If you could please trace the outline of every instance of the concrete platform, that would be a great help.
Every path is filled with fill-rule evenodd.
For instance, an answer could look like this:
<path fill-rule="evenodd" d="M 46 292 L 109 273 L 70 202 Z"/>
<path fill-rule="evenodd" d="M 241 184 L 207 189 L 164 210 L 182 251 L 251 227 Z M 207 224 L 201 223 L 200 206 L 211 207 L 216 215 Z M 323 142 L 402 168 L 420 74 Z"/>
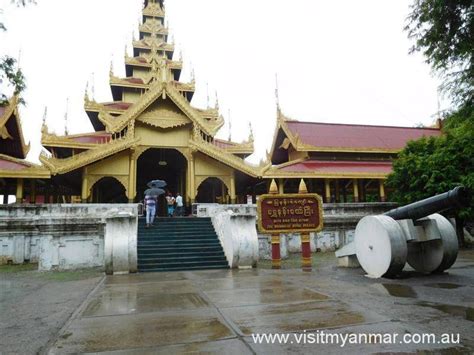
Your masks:
<path fill-rule="evenodd" d="M 335 260 L 312 272 L 303 272 L 299 270 L 221 270 L 128 275 L 107 277 L 101 286 L 92 294 L 58 335 L 47 352 L 56 354 L 67 353 L 98 353 L 102 352 L 122 354 L 191 353 L 221 354 L 284 353 L 388 353 L 396 352 L 457 353 L 472 353 L 474 349 L 473 323 L 474 319 L 474 263 L 473 252 L 461 256 L 450 273 L 434 276 L 419 275 L 407 269 L 403 279 L 393 280 L 375 280 L 366 278 L 360 269 L 338 269 Z M 435 334 L 436 343 L 403 343 L 400 339 L 393 343 L 373 339 L 366 343 L 343 344 L 312 343 L 309 334 L 315 336 L 323 332 L 337 337 L 362 334 L 396 334 L 400 337 L 406 334 Z M 266 342 L 260 343 L 251 336 L 256 333 L 289 334 L 288 341 L 272 344 Z M 440 336 L 444 333 L 460 334 L 460 343 L 440 344 Z"/>

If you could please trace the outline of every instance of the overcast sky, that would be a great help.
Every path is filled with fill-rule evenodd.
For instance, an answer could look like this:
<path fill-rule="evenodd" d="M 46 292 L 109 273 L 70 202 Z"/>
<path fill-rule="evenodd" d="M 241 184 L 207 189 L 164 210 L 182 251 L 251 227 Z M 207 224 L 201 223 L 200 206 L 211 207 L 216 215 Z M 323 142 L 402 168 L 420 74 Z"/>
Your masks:
<path fill-rule="evenodd" d="M 191 68 L 195 69 L 197 89 L 193 101 L 193 106 L 206 107 L 208 92 L 213 106 L 216 90 L 222 114 L 228 123 L 229 111 L 232 121 L 232 140 L 241 141 L 247 138 L 249 121 L 253 124 L 256 143 L 256 155 L 250 160 L 258 161 L 270 147 L 276 121 L 275 94 L 275 74 L 278 73 L 281 106 L 284 113 L 294 119 L 308 121 L 409 126 L 433 124 L 437 110 L 437 79 L 432 77 L 421 55 L 408 55 L 410 44 L 403 29 L 412 0 L 291 0 L 167 0 L 167 20 L 177 47 L 176 58 L 182 49 L 185 66 L 181 81 L 189 81 Z M 137 36 L 142 4 L 142 0 L 37 0 L 37 5 L 19 9 L 10 5 L 10 0 L 0 0 L 0 8 L 4 9 L 2 19 L 9 31 L 0 35 L 0 55 L 8 54 L 19 58 L 29 85 L 24 95 L 27 106 L 21 110 L 24 131 L 33 148 L 29 159 L 36 161 L 40 147 L 40 131 L 44 108 L 48 107 L 47 124 L 57 133 L 64 134 L 64 118 L 69 97 L 68 128 L 71 134 L 93 131 L 83 107 L 84 90 L 87 82 L 94 83 L 95 99 L 100 102 L 112 100 L 108 81 L 110 64 L 113 59 L 115 74 L 123 77 L 125 45 L 131 51 L 132 35 Z M 227 123 L 217 136 L 227 138 L 229 133 Z"/>

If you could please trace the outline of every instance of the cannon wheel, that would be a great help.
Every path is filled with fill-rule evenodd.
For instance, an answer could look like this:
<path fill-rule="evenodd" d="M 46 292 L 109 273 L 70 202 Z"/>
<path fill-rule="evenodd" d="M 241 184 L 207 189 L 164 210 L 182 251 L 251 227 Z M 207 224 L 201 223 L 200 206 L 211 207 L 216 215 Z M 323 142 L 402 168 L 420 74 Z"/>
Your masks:
<path fill-rule="evenodd" d="M 406 262 L 407 256 L 407 244 L 406 239 L 402 230 L 398 223 L 390 217 L 381 215 L 364 217 L 357 225 L 355 233 L 355 239 L 356 253 L 358 260 L 362 267 L 367 273 L 369 277 L 379 278 L 383 276 L 387 277 L 391 277 L 395 276 L 401 272 Z"/>
<path fill-rule="evenodd" d="M 441 239 L 428 241 L 426 242 L 409 244 L 407 262 L 417 271 L 427 273 L 440 273 L 450 268 L 456 260 L 458 252 L 458 243 L 455 229 L 446 218 L 439 214 L 433 214 L 425 218 L 435 221 L 438 228 Z"/>

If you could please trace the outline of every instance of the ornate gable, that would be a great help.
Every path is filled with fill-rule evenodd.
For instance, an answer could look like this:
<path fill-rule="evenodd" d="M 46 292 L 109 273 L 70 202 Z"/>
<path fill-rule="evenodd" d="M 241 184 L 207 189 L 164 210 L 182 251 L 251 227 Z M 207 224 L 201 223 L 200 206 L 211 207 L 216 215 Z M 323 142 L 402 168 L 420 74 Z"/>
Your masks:
<path fill-rule="evenodd" d="M 160 98 L 147 108 L 142 114 L 137 117 L 137 121 L 139 121 L 154 127 L 158 127 L 164 129 L 177 127 L 192 123 L 192 122 L 181 109 L 178 108 L 171 100 Z"/>

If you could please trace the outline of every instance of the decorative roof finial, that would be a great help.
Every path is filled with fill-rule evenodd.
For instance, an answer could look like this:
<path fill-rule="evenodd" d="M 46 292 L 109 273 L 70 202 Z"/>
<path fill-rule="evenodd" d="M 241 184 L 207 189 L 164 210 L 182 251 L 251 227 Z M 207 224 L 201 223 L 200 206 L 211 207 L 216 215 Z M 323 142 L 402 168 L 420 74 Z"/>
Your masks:
<path fill-rule="evenodd" d="M 231 141 L 232 141 L 232 122 L 231 111 L 229 108 L 228 112 L 229 122 L 229 136 L 228 140 Z"/>
<path fill-rule="evenodd" d="M 207 109 L 211 108 L 210 107 L 210 102 L 209 89 L 209 85 L 210 84 L 206 83 L 207 95 Z"/>
<path fill-rule="evenodd" d="M 114 76 L 113 58 L 113 55 L 110 62 L 109 76 L 112 77 Z"/>
<path fill-rule="evenodd" d="M 280 105 L 279 91 L 279 87 L 278 74 L 277 73 L 275 74 L 276 82 L 275 95 L 277 108 L 277 112 L 279 113 L 281 112 Z"/>
<path fill-rule="evenodd" d="M 252 124 L 249 120 L 249 140 L 247 141 L 252 142 L 254 142 L 254 136 Z"/>
<path fill-rule="evenodd" d="M 64 118 L 65 124 L 65 136 L 67 136 L 69 135 L 68 126 L 68 119 L 69 103 L 69 96 L 67 99 L 66 110 Z"/>
<path fill-rule="evenodd" d="M 89 95 L 88 91 L 89 87 L 89 83 L 87 80 L 84 96 L 84 101 L 87 102 L 89 101 Z"/>
<path fill-rule="evenodd" d="M 216 89 L 215 96 L 215 108 L 218 112 L 219 110 L 219 103 L 217 91 Z"/>
<path fill-rule="evenodd" d="M 46 105 L 45 107 L 43 117 L 42 124 L 43 126 L 46 125 L 47 111 L 48 109 Z"/>
<path fill-rule="evenodd" d="M 92 80 L 91 89 L 92 99 L 95 100 L 95 75 L 93 71 L 92 76 Z"/>

